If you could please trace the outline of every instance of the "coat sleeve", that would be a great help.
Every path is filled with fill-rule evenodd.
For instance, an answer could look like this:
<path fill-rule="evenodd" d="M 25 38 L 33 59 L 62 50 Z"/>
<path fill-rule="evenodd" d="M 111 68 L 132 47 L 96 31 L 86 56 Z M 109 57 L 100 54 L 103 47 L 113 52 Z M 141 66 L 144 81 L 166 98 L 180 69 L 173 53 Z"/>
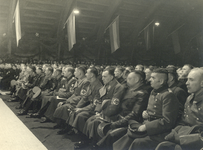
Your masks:
<path fill-rule="evenodd" d="M 134 101 L 136 101 L 132 110 L 129 114 L 124 117 L 122 117 L 117 121 L 112 123 L 115 127 L 119 127 L 126 126 L 128 125 L 128 121 L 133 119 L 134 120 L 139 121 L 137 122 L 141 122 L 142 120 L 142 113 L 146 108 L 148 103 L 148 99 L 149 95 L 148 92 L 141 92 L 139 93 L 138 93 L 134 99 L 136 100 Z"/>
<path fill-rule="evenodd" d="M 179 116 L 181 116 L 183 114 L 184 110 L 184 106 L 187 98 L 187 94 L 183 89 L 179 88 L 178 89 L 176 93 L 175 91 L 175 94 L 179 102 Z"/>
<path fill-rule="evenodd" d="M 120 112 L 120 105 L 122 104 L 120 104 L 124 94 L 125 90 L 124 86 L 120 85 L 116 85 L 116 86 L 111 99 L 109 100 L 104 100 L 102 103 L 102 112 L 104 116 L 106 116 L 110 117 L 115 115 L 118 114 L 119 110 Z"/>
<path fill-rule="evenodd" d="M 76 97 L 78 98 L 71 99 L 69 102 L 69 103 L 77 106 L 77 105 L 81 99 L 84 99 L 82 98 L 86 99 L 88 94 L 87 94 L 89 87 L 90 82 L 89 81 L 85 81 L 82 86 L 80 90 L 80 94 Z"/>
<path fill-rule="evenodd" d="M 66 91 L 62 92 L 59 92 L 58 95 L 59 97 L 64 98 L 69 98 L 72 94 L 73 96 L 74 90 L 72 90 L 76 81 L 76 79 L 72 78 L 74 79 L 72 79 L 69 81 L 68 82 L 65 86 L 66 87 Z"/>
<path fill-rule="evenodd" d="M 151 121 L 150 121 L 145 124 L 148 135 L 154 135 L 166 132 L 171 130 L 175 125 L 177 119 L 178 113 L 178 101 L 176 97 L 173 93 L 168 93 L 164 95 L 163 95 L 161 99 L 162 99 L 162 110 L 161 108 L 162 113 L 162 117 L 158 119 Z"/>
<path fill-rule="evenodd" d="M 87 89 L 87 91 L 85 95 L 83 95 L 81 99 L 76 106 L 76 108 L 81 108 L 85 106 L 86 106 L 89 101 L 89 99 L 88 98 L 93 96 L 89 96 L 92 94 L 91 91 L 90 86 L 89 86 L 85 89 Z"/>

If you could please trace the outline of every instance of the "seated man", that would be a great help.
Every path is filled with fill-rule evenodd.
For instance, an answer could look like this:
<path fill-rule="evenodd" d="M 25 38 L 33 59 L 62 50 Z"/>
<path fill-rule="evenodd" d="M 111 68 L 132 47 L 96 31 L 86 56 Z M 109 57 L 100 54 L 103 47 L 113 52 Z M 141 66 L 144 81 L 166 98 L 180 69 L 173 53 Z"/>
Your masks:
<path fill-rule="evenodd" d="M 169 67 L 171 68 L 167 68 L 168 74 L 168 86 L 173 93 L 174 93 L 177 98 L 179 102 L 179 114 L 177 119 L 179 120 L 182 115 L 184 111 L 184 105 L 186 101 L 187 97 L 187 93 L 184 90 L 177 86 L 178 82 L 178 76 L 175 68 L 173 67 Z"/>
<path fill-rule="evenodd" d="M 33 106 L 33 103 L 40 103 L 41 105 L 41 99 L 42 99 L 47 96 L 50 96 L 56 93 L 61 85 L 62 79 L 62 74 L 61 76 L 62 71 L 58 69 L 55 72 L 56 75 L 54 79 L 52 79 L 52 84 L 51 88 L 41 92 L 41 94 L 38 98 L 34 99 L 32 96 L 34 95 L 30 93 L 27 97 L 26 101 L 24 102 L 24 106 L 22 110 L 17 114 L 19 115 L 26 115 L 29 109 L 31 109 L 31 106 Z"/>
<path fill-rule="evenodd" d="M 168 141 L 160 143 L 157 147 L 156 149 L 159 150 L 171 150 L 177 148 L 181 149 L 181 147 L 184 149 L 192 150 L 196 149 L 200 149 L 203 147 L 203 143 L 200 139 L 200 135 L 193 136 L 196 135 L 192 133 L 196 133 L 201 132 L 203 131 L 202 126 L 203 128 L 203 110 L 202 112 L 203 106 L 203 70 L 199 68 L 196 68 L 191 70 L 188 76 L 188 79 L 186 83 L 188 90 L 188 92 L 192 95 L 188 96 L 187 100 L 185 104 L 184 114 L 179 122 L 177 127 L 169 134 L 165 137 L 166 141 L 167 139 Z"/>
<path fill-rule="evenodd" d="M 28 66 L 27 69 L 27 73 L 26 78 L 19 89 L 16 93 L 16 99 L 19 99 L 20 101 L 20 105 L 15 108 L 19 108 L 18 109 L 22 108 L 23 103 L 26 98 L 26 95 L 29 90 L 30 89 L 34 87 L 35 86 L 36 76 L 36 68 L 33 66 Z"/>
<path fill-rule="evenodd" d="M 188 91 L 187 90 L 186 84 L 187 78 L 188 75 L 191 70 L 192 68 L 193 70 L 193 66 L 189 64 L 185 64 L 182 69 L 181 77 L 179 77 L 178 81 L 179 79 L 179 82 L 177 86 L 181 88 L 189 95 Z"/>
<path fill-rule="evenodd" d="M 72 96 L 68 98 L 65 102 L 60 102 L 53 115 L 53 118 L 54 116 L 56 123 L 57 121 L 57 126 L 61 126 L 65 128 L 66 124 L 66 121 L 69 117 L 70 112 L 76 107 L 78 103 L 82 98 L 84 96 L 88 93 L 87 92 L 90 82 L 86 79 L 85 74 L 86 71 L 84 67 L 77 67 L 75 70 L 74 74 L 77 79 L 78 79 L 75 84 L 74 87 L 74 92 Z M 61 134 L 59 133 L 64 131 L 63 130 L 58 133 Z"/>
<path fill-rule="evenodd" d="M 116 67 L 114 72 L 115 76 L 115 77 L 120 84 L 124 84 L 125 82 L 124 78 L 122 77 L 123 75 L 124 70 L 126 69 L 120 66 L 119 66 L 117 67 Z"/>
<path fill-rule="evenodd" d="M 98 98 L 99 100 L 99 90 L 101 89 L 102 85 L 98 78 L 97 79 L 98 73 L 98 72 L 96 68 L 94 67 L 90 67 L 87 71 L 86 76 L 88 81 L 90 81 L 89 90 L 88 88 L 87 95 L 82 98 L 78 104 L 75 109 L 70 115 L 69 119 L 67 121 L 68 125 L 69 123 L 69 128 L 65 128 L 67 129 L 68 132 L 71 126 L 81 131 L 83 130 L 83 127 L 87 119 L 91 116 L 95 114 L 96 103 L 95 102 Z M 87 104 L 88 102 L 88 106 Z"/>
<path fill-rule="evenodd" d="M 23 81 L 26 75 L 26 66 L 25 65 L 21 65 L 20 68 L 21 72 L 19 72 L 19 73 L 16 77 L 17 81 L 16 79 L 16 83 L 15 81 L 14 84 L 10 83 L 10 89 L 11 93 L 9 94 L 13 95 L 11 97 L 13 98 L 9 100 L 9 102 L 16 101 L 16 94 L 15 96 L 16 91 L 20 88 L 21 81 Z M 11 83 L 13 81 L 12 79 Z"/>
<path fill-rule="evenodd" d="M 140 149 L 154 149 L 160 142 L 164 141 L 164 137 L 168 134 L 173 127 L 174 127 L 177 120 L 178 112 L 178 101 L 175 95 L 171 92 L 169 92 L 167 84 L 168 72 L 164 69 L 155 69 L 151 75 L 151 79 L 150 79 L 153 89 L 149 98 L 149 100 L 147 110 L 142 113 L 143 118 L 145 119 L 143 123 L 144 124 L 141 124 L 133 120 L 134 121 L 129 121 L 129 125 L 127 134 L 125 135 L 113 144 L 113 149 L 118 150 L 131 149 L 129 150 Z"/>
<path fill-rule="evenodd" d="M 76 82 L 76 78 L 74 78 L 74 68 L 70 67 L 66 67 L 63 74 L 65 79 L 62 80 L 63 83 L 62 84 L 60 89 L 55 94 L 55 96 L 46 96 L 42 98 L 42 102 L 40 110 L 36 113 L 31 115 L 30 117 L 37 118 L 41 118 L 44 114 L 45 116 L 43 122 L 45 122 L 49 120 L 53 121 L 53 114 L 55 110 L 56 109 L 59 102 L 63 102 L 67 99 L 73 94 L 73 90 L 75 82 Z"/>
<path fill-rule="evenodd" d="M 149 94 L 147 90 L 146 89 L 145 80 L 145 76 L 144 72 L 140 71 L 134 71 L 129 74 L 127 78 L 127 90 L 124 97 L 122 101 L 123 101 L 121 105 L 121 111 L 118 115 L 118 119 L 116 121 L 112 122 L 110 127 L 111 131 L 107 133 L 107 135 L 102 138 L 97 144 L 98 145 L 104 149 L 112 149 L 112 144 L 125 134 L 126 134 L 127 131 L 128 121 L 133 119 L 139 122 L 143 122 L 142 113 L 146 108 L 148 103 Z"/>
<path fill-rule="evenodd" d="M 99 98 L 96 102 L 96 107 L 91 115 L 85 116 L 80 118 L 81 120 L 83 119 L 87 122 L 78 129 L 91 139 L 92 138 L 94 138 L 94 140 L 100 139 L 99 135 L 97 133 L 97 128 L 101 121 L 99 118 L 102 116 L 103 118 L 109 120 L 107 121 L 115 120 L 117 117 L 118 112 L 120 112 L 120 108 L 122 97 L 123 99 L 124 91 L 125 91 L 124 86 L 123 86 L 115 79 L 114 74 L 114 68 L 110 67 L 109 67 L 105 69 L 102 74 L 102 78 L 104 85 L 99 91 Z M 77 144 L 74 146 L 78 146 L 78 142 Z M 80 144 L 82 142 L 79 142 L 79 146 Z M 86 117 L 90 117 L 89 119 Z"/>

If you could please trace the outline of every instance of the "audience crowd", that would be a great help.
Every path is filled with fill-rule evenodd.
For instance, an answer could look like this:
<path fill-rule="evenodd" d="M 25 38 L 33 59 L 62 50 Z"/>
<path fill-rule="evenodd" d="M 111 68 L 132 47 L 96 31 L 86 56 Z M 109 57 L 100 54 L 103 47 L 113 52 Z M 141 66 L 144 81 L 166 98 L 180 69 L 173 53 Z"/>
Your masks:
<path fill-rule="evenodd" d="M 19 109 L 18 115 L 27 115 L 32 118 L 41 118 L 41 123 L 50 122 L 54 122 L 57 124 L 52 129 L 60 129 L 56 134 L 66 134 L 70 135 L 79 134 L 82 140 L 75 143 L 74 149 L 83 149 L 90 145 L 92 149 L 139 150 L 147 150 L 151 149 L 162 150 L 168 149 L 181 150 L 186 150 L 202 149 L 203 145 L 203 73 L 203 69 L 187 64 L 179 68 L 172 65 L 166 67 L 146 66 L 140 64 L 136 66 L 122 66 L 116 65 L 108 66 L 86 65 L 82 64 L 78 65 L 57 64 L 18 64 L 2 63 L 0 66 L 0 90 L 10 90 L 10 97 L 9 102 L 19 102 L 15 109 Z"/>

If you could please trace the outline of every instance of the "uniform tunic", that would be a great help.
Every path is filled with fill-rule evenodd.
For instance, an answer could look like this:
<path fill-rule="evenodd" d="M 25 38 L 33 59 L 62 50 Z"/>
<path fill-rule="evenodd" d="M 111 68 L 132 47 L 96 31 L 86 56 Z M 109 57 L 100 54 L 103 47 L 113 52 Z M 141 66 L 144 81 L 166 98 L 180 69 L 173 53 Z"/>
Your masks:
<path fill-rule="evenodd" d="M 177 119 L 178 113 L 178 101 L 176 97 L 173 93 L 168 91 L 167 87 L 162 87 L 157 90 L 153 90 L 150 95 L 147 110 L 148 116 L 149 116 L 147 120 L 145 120 L 143 124 L 145 124 L 147 133 L 148 136 L 146 136 L 142 138 L 132 138 L 127 134 L 125 135 L 113 144 L 113 149 L 118 150 L 131 149 L 129 150 L 138 149 L 154 149 L 160 142 L 164 141 L 164 138 L 167 133 L 174 127 Z"/>
<path fill-rule="evenodd" d="M 78 103 L 87 92 L 88 89 L 87 89 L 90 83 L 86 78 L 81 79 L 80 81 L 76 81 L 75 86 L 74 84 L 75 90 L 74 88 L 74 93 L 71 97 L 67 99 L 64 105 L 56 109 L 53 116 L 54 118 L 61 119 L 66 121 L 68 119 L 70 111 L 71 111 L 75 108 Z"/>
<path fill-rule="evenodd" d="M 109 148 L 110 146 L 127 132 L 128 121 L 132 119 L 137 120 L 135 121 L 141 122 L 142 120 L 142 112 L 146 109 L 148 102 L 149 94 L 147 90 L 146 89 L 145 85 L 143 85 L 136 89 L 128 89 L 126 93 L 125 94 L 123 101 L 121 105 L 122 110 L 119 114 L 118 116 L 118 120 L 112 123 L 111 126 L 114 128 L 109 132 L 108 132 L 106 136 L 101 139 L 97 144 L 101 146 L 106 146 Z"/>
<path fill-rule="evenodd" d="M 176 143 L 180 143 L 180 141 L 179 136 L 183 134 L 190 134 L 192 128 L 193 128 L 192 126 L 198 125 L 203 126 L 203 92 L 202 90 L 199 94 L 195 95 L 194 93 L 189 96 L 188 96 L 187 100 L 185 104 L 184 111 L 184 115 L 182 115 L 181 121 L 180 121 L 178 126 L 169 134 L 166 137 L 167 140 L 170 140 L 161 143 L 157 146 L 156 150 L 172 149 L 176 149 L 174 148 L 181 145 L 177 145 Z M 195 148 L 195 146 L 200 146 L 197 144 L 195 145 L 189 145 L 191 146 L 190 148 L 188 144 L 187 147 L 187 149 L 201 149 L 199 148 Z M 173 141 L 174 142 L 169 142 L 169 141 Z M 190 141 L 187 142 L 190 143 Z M 175 131 L 177 132 L 174 132 Z"/>
<path fill-rule="evenodd" d="M 82 132 L 85 123 L 88 118 L 95 114 L 95 107 L 94 100 L 100 99 L 99 98 L 99 90 L 100 90 L 102 86 L 101 82 L 98 79 L 91 83 L 90 82 L 89 91 L 86 91 L 89 93 L 87 97 L 85 97 L 78 103 L 77 107 L 82 109 L 84 110 L 78 113 L 74 112 L 72 113 L 67 121 L 68 124 Z M 87 102 L 91 103 L 90 104 L 86 106 L 84 104 Z"/>
<path fill-rule="evenodd" d="M 99 100 L 101 104 L 102 102 L 101 106 L 100 111 L 98 108 L 98 112 L 101 111 L 102 116 L 103 118 L 108 120 L 109 121 L 113 121 L 113 120 L 120 111 L 121 100 L 123 99 L 124 92 L 125 88 L 115 79 L 114 79 L 111 81 L 106 85 L 100 89 L 100 98 Z M 97 140 L 100 139 L 99 134 L 98 136 L 97 129 L 98 125 L 102 122 L 95 114 L 94 116 L 90 117 L 85 124 L 83 131 L 83 133 L 90 137 L 88 138 L 93 138 Z"/>
<path fill-rule="evenodd" d="M 187 97 L 187 93 L 181 88 L 177 86 L 177 83 L 173 83 L 175 84 L 171 85 L 171 87 L 169 87 L 173 93 L 174 93 L 177 98 L 179 102 L 179 112 L 178 121 L 182 115 L 184 111 L 184 107 Z"/>
<path fill-rule="evenodd" d="M 67 99 L 72 95 L 74 91 L 73 92 L 74 85 L 76 81 L 76 78 L 72 77 L 71 79 L 66 80 L 65 85 L 64 84 L 65 89 L 64 91 L 60 90 L 59 91 L 57 94 L 60 98 L 64 98 L 62 99 L 57 99 L 57 97 L 56 96 L 52 96 L 49 100 L 50 103 L 45 113 L 44 114 L 46 117 L 53 121 L 54 120 L 53 115 L 56 109 L 59 102 L 63 102 L 67 100 L 65 99 Z"/>
<path fill-rule="evenodd" d="M 35 74 L 33 75 L 29 75 L 27 81 L 27 86 L 26 84 L 27 88 L 23 88 L 21 87 L 16 94 L 17 94 L 17 95 L 21 100 L 25 100 L 27 91 L 31 88 L 32 88 L 36 85 L 34 85 L 36 80 L 36 75 Z"/>

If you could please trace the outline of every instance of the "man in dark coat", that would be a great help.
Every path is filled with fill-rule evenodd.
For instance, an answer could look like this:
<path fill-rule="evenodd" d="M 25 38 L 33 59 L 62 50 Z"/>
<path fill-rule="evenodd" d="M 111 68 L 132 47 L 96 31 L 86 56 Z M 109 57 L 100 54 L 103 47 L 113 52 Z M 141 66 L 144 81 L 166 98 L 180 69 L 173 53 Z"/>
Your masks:
<path fill-rule="evenodd" d="M 22 108 L 22 105 L 24 101 L 25 100 L 27 95 L 26 95 L 29 90 L 35 86 L 36 76 L 36 68 L 33 66 L 28 66 L 27 69 L 27 80 L 24 82 L 23 82 L 21 87 L 16 93 L 17 96 L 15 97 L 20 100 L 20 106 L 16 107 L 17 108 Z"/>
<path fill-rule="evenodd" d="M 115 68 L 114 75 L 115 73 L 115 77 L 120 84 L 124 84 L 125 82 L 124 78 L 123 77 L 122 78 L 123 74 L 124 71 L 126 69 L 120 66 L 118 66 Z"/>
<path fill-rule="evenodd" d="M 126 134 L 127 131 L 128 121 L 134 119 L 139 122 L 143 122 L 142 113 L 146 108 L 148 103 L 149 94 L 145 87 L 145 73 L 141 71 L 136 71 L 130 73 L 127 78 L 127 82 L 125 95 L 122 101 L 121 107 L 122 111 L 118 114 L 118 118 L 116 121 L 112 122 L 110 128 L 112 129 L 96 144 L 102 147 L 104 149 L 112 149 L 112 144 L 116 141 L 121 137 Z"/>
<path fill-rule="evenodd" d="M 186 101 L 187 97 L 187 93 L 184 90 L 177 86 L 178 82 L 178 76 L 175 68 L 173 67 L 169 67 L 168 69 L 167 67 L 168 75 L 168 86 L 175 95 L 177 98 L 179 102 L 179 110 L 178 121 L 182 115 L 184 111 L 184 105 Z"/>
<path fill-rule="evenodd" d="M 99 98 L 99 90 L 101 89 L 102 85 L 98 78 L 97 79 L 98 73 L 97 68 L 91 67 L 87 70 L 86 76 L 87 78 L 90 82 L 89 88 L 87 92 L 86 96 L 83 97 L 77 105 L 75 109 L 71 114 L 68 120 L 67 121 L 68 124 L 74 128 L 80 131 L 81 133 L 83 130 L 83 128 L 85 123 L 88 118 L 95 114 L 96 103 L 94 102 L 97 101 Z M 88 106 L 87 104 L 88 102 Z"/>
<path fill-rule="evenodd" d="M 177 120 L 178 112 L 178 101 L 176 97 L 173 93 L 168 91 L 167 81 L 168 75 L 167 71 L 164 69 L 155 69 L 151 75 L 151 79 L 150 79 L 153 89 L 149 98 L 148 106 L 146 111 L 143 111 L 142 115 L 145 120 L 144 120 L 143 124 L 139 124 L 138 122 L 133 121 L 129 121 L 129 126 L 127 134 L 125 135 L 113 144 L 113 149 L 118 150 L 131 149 L 129 150 L 138 149 L 147 149 L 147 150 L 156 148 L 157 145 L 164 140 L 165 135 L 167 135 L 173 127 L 174 127 Z"/>
<path fill-rule="evenodd" d="M 193 70 L 193 66 L 189 64 L 185 64 L 182 69 L 182 73 L 180 78 L 179 79 L 178 78 L 179 82 L 177 86 L 181 88 L 189 95 L 189 94 L 187 90 L 186 84 L 187 78 L 188 75 L 191 70 L 192 68 Z"/>
<path fill-rule="evenodd" d="M 203 128 L 203 75 L 203 70 L 199 68 L 196 68 L 191 70 L 188 76 L 188 79 L 186 83 L 188 90 L 188 92 L 192 95 L 188 96 L 187 100 L 185 104 L 184 113 L 181 119 L 175 129 L 169 134 L 165 137 L 166 141 L 167 139 L 168 141 L 160 143 L 157 147 L 156 149 L 159 150 L 170 150 L 178 148 L 181 149 L 181 147 L 184 149 L 192 150 L 196 149 L 200 149 L 203 147 L 203 143 L 200 139 L 200 135 L 197 134 L 196 139 L 193 133 L 198 133 L 203 131 L 202 126 Z"/>
<path fill-rule="evenodd" d="M 46 90 L 46 92 L 42 91 L 40 96 L 36 99 L 35 100 L 32 96 L 34 95 L 30 93 L 27 98 L 25 102 L 24 101 L 24 106 L 22 110 L 17 114 L 20 115 L 26 115 L 29 110 L 33 105 L 33 103 L 40 103 L 41 105 L 41 100 L 44 98 L 48 97 L 48 98 L 52 95 L 54 95 L 57 91 L 58 93 L 58 90 L 62 83 L 62 71 L 59 69 L 58 69 L 54 72 L 56 72 L 56 75 L 54 79 L 52 79 L 52 86 L 51 88 Z M 34 111 L 36 111 L 35 109 Z"/>
<path fill-rule="evenodd" d="M 55 96 L 47 96 L 43 97 L 42 101 L 41 108 L 37 113 L 31 115 L 31 117 L 38 118 L 42 117 L 44 114 L 46 118 L 53 121 L 54 120 L 53 115 L 54 112 L 57 107 L 57 106 L 59 102 L 63 102 L 70 97 L 73 93 L 73 88 L 76 81 L 76 78 L 74 78 L 74 68 L 70 67 L 68 67 L 64 69 L 64 79 L 60 82 L 63 82 L 61 86 L 61 88 L 59 88 L 58 92 L 55 92 Z M 45 118 L 44 123 L 46 120 Z"/>
<path fill-rule="evenodd" d="M 123 86 L 115 79 L 114 74 L 114 68 L 110 67 L 108 67 L 108 68 L 104 70 L 102 74 L 102 78 L 104 85 L 99 91 L 99 97 L 100 97 L 97 101 L 96 115 L 94 115 L 87 120 L 85 124 L 82 132 L 91 139 L 92 138 L 94 138 L 94 140 L 99 139 L 100 139 L 99 135 L 97 133 L 97 128 L 99 124 L 100 124 L 102 120 L 99 118 L 107 119 L 105 120 L 111 121 L 115 120 L 117 116 L 116 116 L 120 111 L 121 100 L 122 100 L 124 92 L 124 86 Z"/>
<path fill-rule="evenodd" d="M 88 89 L 90 82 L 86 79 L 85 75 L 86 69 L 83 67 L 77 67 L 74 74 L 76 78 L 78 78 L 74 86 L 74 92 L 72 96 L 68 98 L 65 102 L 61 102 L 59 103 L 57 108 L 54 113 L 53 116 L 56 120 L 58 126 L 63 126 L 64 128 L 58 132 L 60 134 L 66 132 L 65 128 L 66 126 L 65 122 L 69 117 L 70 112 L 76 107 L 78 103 L 82 98 L 84 96 L 87 94 Z"/>

